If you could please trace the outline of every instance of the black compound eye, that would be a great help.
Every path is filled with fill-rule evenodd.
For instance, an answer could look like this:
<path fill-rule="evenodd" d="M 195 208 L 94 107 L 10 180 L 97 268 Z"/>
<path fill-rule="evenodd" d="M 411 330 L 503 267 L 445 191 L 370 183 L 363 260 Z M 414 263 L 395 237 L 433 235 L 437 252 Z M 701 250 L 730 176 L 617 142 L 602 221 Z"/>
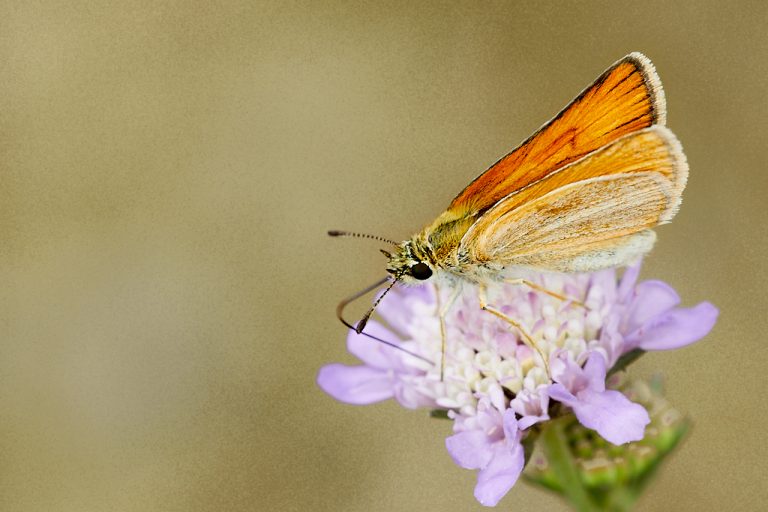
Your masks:
<path fill-rule="evenodd" d="M 410 274 L 416 279 L 421 280 L 425 280 L 432 276 L 432 271 L 428 265 L 422 262 L 420 262 L 410 267 Z"/>

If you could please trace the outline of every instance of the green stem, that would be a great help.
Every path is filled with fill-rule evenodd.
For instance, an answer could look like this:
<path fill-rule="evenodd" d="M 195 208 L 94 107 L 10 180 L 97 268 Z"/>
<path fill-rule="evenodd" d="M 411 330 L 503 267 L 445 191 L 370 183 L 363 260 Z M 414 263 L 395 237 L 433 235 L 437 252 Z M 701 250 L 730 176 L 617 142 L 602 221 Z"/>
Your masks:
<path fill-rule="evenodd" d="M 568 417 L 550 422 L 541 434 L 540 441 L 547 459 L 553 471 L 557 476 L 557 480 L 561 484 L 566 497 L 574 508 L 580 512 L 595 512 L 600 510 L 590 497 L 581 480 L 567 440 L 565 434 L 565 426 L 573 419 Z"/>
<path fill-rule="evenodd" d="M 618 486 L 611 489 L 608 499 L 606 510 L 613 512 L 626 512 L 632 509 L 638 496 L 636 491 L 620 486 Z"/>

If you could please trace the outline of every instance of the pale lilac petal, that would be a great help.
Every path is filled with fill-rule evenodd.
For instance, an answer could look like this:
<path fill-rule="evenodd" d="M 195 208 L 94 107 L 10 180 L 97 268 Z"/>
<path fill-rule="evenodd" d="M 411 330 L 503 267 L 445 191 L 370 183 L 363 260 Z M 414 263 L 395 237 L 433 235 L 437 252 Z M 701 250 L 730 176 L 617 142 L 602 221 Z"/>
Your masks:
<path fill-rule="evenodd" d="M 584 373 L 584 370 L 575 362 L 568 357 L 568 352 L 564 350 L 559 350 L 552 354 L 550 362 L 550 369 L 553 380 L 562 384 L 571 392 L 576 393 L 580 390 L 586 388 L 589 382 Z"/>
<path fill-rule="evenodd" d="M 547 391 L 548 394 L 551 399 L 558 401 L 568 406 L 572 406 L 577 400 L 576 396 L 571 393 L 560 383 L 550 385 Z"/>
<path fill-rule="evenodd" d="M 584 374 L 588 381 L 587 388 L 595 392 L 601 392 L 605 390 L 606 366 L 606 362 L 602 355 L 598 352 L 592 352 L 584 368 Z"/>
<path fill-rule="evenodd" d="M 680 298 L 674 289 L 664 282 L 655 280 L 649 280 L 638 284 L 636 288 L 636 297 L 631 303 L 630 309 L 626 321 L 626 332 L 630 332 L 640 327 L 649 320 L 672 309 L 680 303 Z"/>
<path fill-rule="evenodd" d="M 596 272 L 590 276 L 590 289 L 594 287 L 601 289 L 603 296 L 603 303 L 608 302 L 610 303 L 614 301 L 617 291 L 617 287 L 615 271 L 614 269 L 607 269 L 605 270 Z"/>
<path fill-rule="evenodd" d="M 626 268 L 617 289 L 618 300 L 623 302 L 627 300 L 633 292 L 636 283 L 639 276 L 642 265 L 642 260 L 640 260 L 635 264 L 631 265 Z"/>
<path fill-rule="evenodd" d="M 528 415 L 521 418 L 518 423 L 519 424 L 519 428 L 523 430 L 527 429 L 533 425 L 540 422 L 550 419 L 548 414 L 538 416 Z"/>
<path fill-rule="evenodd" d="M 347 348 L 349 352 L 357 357 L 368 366 L 380 369 L 388 369 L 395 365 L 397 355 L 392 353 L 399 353 L 400 351 L 352 330 L 350 330 L 347 339 Z M 370 320 L 366 326 L 364 332 L 395 344 L 400 345 L 398 338 L 390 331 L 382 325 L 374 320 Z"/>
<path fill-rule="evenodd" d="M 488 465 L 478 473 L 478 478 L 474 493 L 477 500 L 484 506 L 495 506 L 509 491 L 514 485 L 521 474 L 524 464 L 524 451 L 520 442 L 505 442 L 494 446 L 494 456 Z"/>
<path fill-rule="evenodd" d="M 377 313 L 390 325 L 399 332 L 405 334 L 408 330 L 414 316 L 414 305 L 418 303 L 432 304 L 435 302 L 434 289 L 430 284 L 425 284 L 420 286 L 397 286 L 390 291 L 387 297 L 384 297 L 377 308 Z"/>
<path fill-rule="evenodd" d="M 633 441 L 641 440 L 644 436 L 644 428 L 650 421 L 647 411 L 641 406 L 628 400 L 622 393 L 612 390 L 597 392 L 586 390 L 579 393 L 577 401 L 570 404 L 579 422 L 586 427 L 597 431 L 603 438 L 612 443 L 618 445 Z"/>
<path fill-rule="evenodd" d="M 515 411 L 511 409 L 506 409 L 503 414 L 503 424 L 504 436 L 507 442 L 518 442 L 521 435 L 518 426 Z"/>
<path fill-rule="evenodd" d="M 567 364 L 567 358 L 565 357 L 564 350 L 557 350 L 550 358 L 550 372 L 552 377 L 555 381 L 559 381 L 564 378 L 569 368 Z"/>
<path fill-rule="evenodd" d="M 399 380 L 395 382 L 394 389 L 394 398 L 404 407 L 411 409 L 416 409 L 420 407 L 425 407 L 436 408 L 437 405 L 434 399 L 425 395 L 408 383 Z"/>
<path fill-rule="evenodd" d="M 393 289 L 386 298 L 384 298 L 377 308 L 376 312 L 391 326 L 401 332 L 405 332 L 405 327 L 410 323 L 413 313 L 409 308 L 409 305 L 405 298 L 398 297 Z"/>
<path fill-rule="evenodd" d="M 500 385 L 497 384 L 490 387 L 488 391 L 488 397 L 492 405 L 499 410 L 504 410 L 506 401 L 503 389 Z"/>
<path fill-rule="evenodd" d="M 645 350 L 666 350 L 679 348 L 690 344 L 704 337 L 713 328 L 719 313 L 718 309 L 708 302 L 703 302 L 692 308 L 676 309 L 665 314 L 658 319 L 654 319 L 650 324 L 640 329 L 628 338 L 631 344 Z"/>
<path fill-rule="evenodd" d="M 487 466 L 493 455 L 493 450 L 488 438 L 484 432 L 480 430 L 467 430 L 469 431 L 460 432 L 449 437 L 445 441 L 448 452 L 456 464 L 466 469 L 479 469 Z"/>
<path fill-rule="evenodd" d="M 321 389 L 339 401 L 355 405 L 364 405 L 382 401 L 393 397 L 394 393 L 392 379 L 384 372 L 365 366 L 348 366 L 340 364 L 330 364 L 321 368 L 318 374 L 317 383 Z"/>
<path fill-rule="evenodd" d="M 602 347 L 606 352 L 608 357 L 608 366 L 611 367 L 616 363 L 620 356 L 629 350 L 625 345 L 625 339 L 619 329 L 620 318 L 618 314 L 610 314 L 605 320 L 601 331 L 598 345 Z"/>
<path fill-rule="evenodd" d="M 549 419 L 548 411 L 549 397 L 546 391 L 548 385 L 542 385 L 534 392 L 525 389 L 521 390 L 514 399 L 510 401 L 509 408 L 521 416 L 520 420 L 516 420 L 517 426 L 520 430 L 524 430 L 537 423 Z"/>

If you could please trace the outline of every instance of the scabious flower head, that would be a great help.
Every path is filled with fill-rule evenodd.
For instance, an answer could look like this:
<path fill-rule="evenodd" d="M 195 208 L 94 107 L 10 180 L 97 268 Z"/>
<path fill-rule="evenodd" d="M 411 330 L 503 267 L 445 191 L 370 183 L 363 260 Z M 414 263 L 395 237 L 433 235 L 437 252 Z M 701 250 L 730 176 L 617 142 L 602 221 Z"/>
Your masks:
<path fill-rule="evenodd" d="M 516 482 L 524 466 L 522 441 L 538 423 L 546 422 L 553 415 L 572 411 L 580 423 L 615 445 L 642 439 L 650 417 L 644 408 L 616 390 L 606 389 L 606 375 L 622 356 L 634 350 L 663 350 L 681 347 L 701 339 L 714 325 L 718 311 L 706 301 L 692 308 L 677 308 L 680 299 L 673 289 L 661 281 L 636 282 L 640 265 L 628 268 L 619 280 L 613 269 L 582 275 L 532 274 L 524 277 L 546 289 L 582 302 L 563 301 L 522 285 L 500 283 L 489 288 L 488 303 L 521 324 L 535 343 L 535 349 L 524 343 L 523 335 L 507 322 L 481 309 L 476 288 L 466 284 L 445 318 L 446 333 L 445 372 L 441 380 L 442 343 L 437 309 L 451 291 L 443 289 L 438 301 L 436 288 L 430 285 L 395 288 L 377 310 L 388 326 L 373 320 L 365 330 L 422 357 L 422 359 L 351 332 L 348 337 L 348 350 L 364 363 L 357 366 L 333 364 L 321 368 L 317 384 L 337 400 L 353 404 L 368 404 L 391 398 L 408 408 L 426 407 L 445 410 L 454 423 L 453 434 L 445 440 L 449 454 L 460 467 L 479 470 L 475 496 L 482 505 L 495 506 Z"/>

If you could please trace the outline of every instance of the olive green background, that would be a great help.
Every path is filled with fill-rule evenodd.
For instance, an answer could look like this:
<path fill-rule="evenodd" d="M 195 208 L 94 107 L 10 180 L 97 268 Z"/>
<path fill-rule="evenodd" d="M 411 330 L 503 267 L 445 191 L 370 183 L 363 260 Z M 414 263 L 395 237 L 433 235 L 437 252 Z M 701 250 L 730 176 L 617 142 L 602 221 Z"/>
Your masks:
<path fill-rule="evenodd" d="M 759 510 L 766 504 L 766 306 L 768 79 L 768 8 L 764 2 L 518 2 L 498 3 L 260 2 L 1 2 L 0 23 L 0 511 L 307 511 L 481 510 L 472 496 L 475 474 L 453 465 L 443 446 L 451 425 L 387 403 L 366 407 L 345 406 L 324 395 L 313 383 L 319 366 L 334 361 L 353 362 L 344 350 L 345 331 L 333 317 L 337 300 L 381 277 L 384 263 L 376 242 L 328 239 L 328 228 L 358 230 L 403 239 L 433 219 L 466 183 L 548 119 L 610 64 L 630 51 L 643 51 L 655 62 L 667 92 L 669 124 L 683 143 L 692 169 L 682 211 L 671 225 L 659 229 L 659 241 L 642 274 L 671 282 L 688 306 L 709 299 L 721 308 L 721 319 L 709 338 L 683 350 L 648 355 L 633 369 L 636 375 L 664 373 L 670 399 L 695 420 L 695 430 L 643 500 L 638 510 Z M 521 483 L 500 503 L 501 510 L 565 510 L 559 500 Z"/>

